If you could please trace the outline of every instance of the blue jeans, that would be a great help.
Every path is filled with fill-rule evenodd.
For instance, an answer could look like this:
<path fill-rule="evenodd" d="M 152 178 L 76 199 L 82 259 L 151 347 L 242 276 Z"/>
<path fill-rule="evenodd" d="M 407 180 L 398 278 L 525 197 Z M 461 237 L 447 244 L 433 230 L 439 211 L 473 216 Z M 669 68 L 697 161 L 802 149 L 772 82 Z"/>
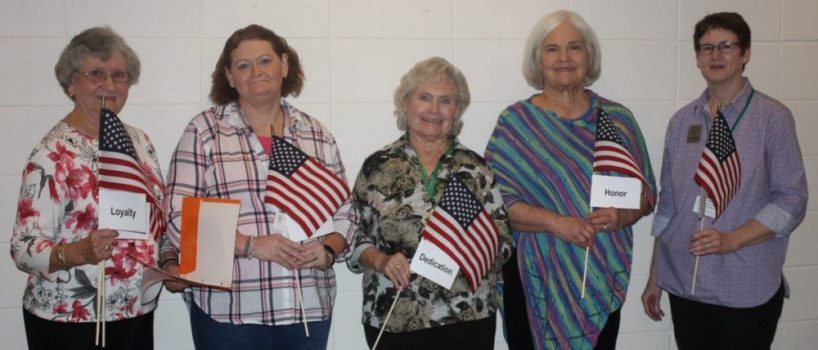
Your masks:
<path fill-rule="evenodd" d="M 191 302 L 189 306 L 190 320 L 194 344 L 196 349 L 200 350 L 237 349 L 290 349 L 313 350 L 326 350 L 328 338 L 331 323 L 331 319 L 308 323 L 310 336 L 306 337 L 303 324 L 299 323 L 290 325 L 274 326 L 255 324 L 243 324 L 221 323 L 214 320 L 200 309 L 195 303 Z"/>

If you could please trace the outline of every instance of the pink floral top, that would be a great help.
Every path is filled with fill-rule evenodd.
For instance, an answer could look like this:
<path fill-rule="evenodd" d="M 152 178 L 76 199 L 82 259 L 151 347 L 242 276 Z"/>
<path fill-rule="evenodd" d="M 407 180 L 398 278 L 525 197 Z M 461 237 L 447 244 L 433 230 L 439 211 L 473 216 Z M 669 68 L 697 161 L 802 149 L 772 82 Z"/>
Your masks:
<path fill-rule="evenodd" d="M 57 244 L 75 242 L 87 236 L 98 225 L 98 164 L 97 159 L 98 141 L 84 136 L 63 122 L 59 122 L 40 142 L 33 150 L 23 171 L 17 212 L 10 249 L 11 255 L 19 269 L 29 274 L 23 298 L 23 305 L 26 310 L 44 319 L 60 322 L 94 322 L 97 318 L 95 311 L 97 264 L 85 265 L 49 273 L 49 259 L 52 250 Z M 152 300 L 142 300 L 141 290 L 143 266 L 125 254 L 134 256 L 147 263 L 155 263 L 157 251 L 155 240 L 117 240 L 113 250 L 113 257 L 105 262 L 107 311 L 106 320 L 116 320 L 135 317 L 154 310 L 158 299 L 154 294 Z M 161 202 L 163 185 L 160 168 L 154 147 L 143 131 L 126 125 L 126 130 L 132 139 L 139 158 L 157 196 Z"/>

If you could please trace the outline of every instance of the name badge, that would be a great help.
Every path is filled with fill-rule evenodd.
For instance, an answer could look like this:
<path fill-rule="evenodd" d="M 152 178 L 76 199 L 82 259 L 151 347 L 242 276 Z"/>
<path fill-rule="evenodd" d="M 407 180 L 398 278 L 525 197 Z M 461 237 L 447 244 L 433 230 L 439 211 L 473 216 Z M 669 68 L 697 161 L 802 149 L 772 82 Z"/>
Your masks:
<path fill-rule="evenodd" d="M 421 240 L 410 264 L 410 271 L 414 272 L 434 282 L 447 289 L 451 288 L 460 268 L 455 261 L 435 245 L 425 240 Z"/>
<path fill-rule="evenodd" d="M 307 234 L 298 223 L 283 211 L 279 211 L 275 215 L 273 226 L 274 229 L 281 231 L 282 234 L 286 236 L 291 240 L 297 242 L 319 237 L 334 232 L 334 222 L 332 218 L 330 218 L 325 222 L 313 233 L 309 237 Z"/>
<path fill-rule="evenodd" d="M 609 207 L 625 209 L 638 209 L 641 204 L 642 182 L 638 179 L 630 177 L 610 176 L 593 174 L 592 178 L 591 191 L 591 198 L 590 203 L 591 207 Z"/>
<path fill-rule="evenodd" d="M 700 140 L 702 128 L 702 124 L 697 124 L 695 125 L 691 125 L 688 130 L 686 140 L 687 143 L 698 143 Z"/>
<path fill-rule="evenodd" d="M 715 207 L 712 201 L 708 198 L 706 198 L 704 215 L 710 218 L 714 218 L 715 216 Z M 695 201 L 694 203 L 693 212 L 697 213 L 697 215 L 700 211 L 700 204 L 701 196 L 697 196 Z"/>
<path fill-rule="evenodd" d="M 143 240 L 147 239 L 148 215 L 149 206 L 146 200 L 145 194 L 106 189 L 100 189 L 99 194 L 99 228 L 118 230 L 119 234 L 118 239 L 132 239 Z"/>

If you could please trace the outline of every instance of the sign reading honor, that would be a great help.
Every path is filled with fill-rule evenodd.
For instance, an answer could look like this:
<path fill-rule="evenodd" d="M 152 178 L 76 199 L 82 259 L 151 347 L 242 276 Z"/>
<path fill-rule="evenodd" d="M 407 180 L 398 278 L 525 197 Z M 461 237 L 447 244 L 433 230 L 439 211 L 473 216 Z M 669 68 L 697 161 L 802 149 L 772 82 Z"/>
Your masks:
<path fill-rule="evenodd" d="M 148 218 L 147 214 L 150 209 L 144 193 L 137 193 L 105 189 L 100 189 L 99 194 L 99 227 L 102 228 L 118 230 L 119 234 L 118 239 L 134 239 L 143 240 L 148 238 L 147 232 L 148 222 Z"/>
<path fill-rule="evenodd" d="M 609 207 L 625 209 L 638 209 L 641 203 L 642 181 L 636 178 L 600 175 L 594 174 L 592 178 L 591 195 L 591 199 L 590 203 L 591 207 L 597 207 L 604 208 Z"/>
<path fill-rule="evenodd" d="M 447 289 L 450 289 L 460 269 L 456 262 L 443 251 L 435 245 L 423 239 L 419 244 L 410 265 L 410 270 L 438 284 Z"/>

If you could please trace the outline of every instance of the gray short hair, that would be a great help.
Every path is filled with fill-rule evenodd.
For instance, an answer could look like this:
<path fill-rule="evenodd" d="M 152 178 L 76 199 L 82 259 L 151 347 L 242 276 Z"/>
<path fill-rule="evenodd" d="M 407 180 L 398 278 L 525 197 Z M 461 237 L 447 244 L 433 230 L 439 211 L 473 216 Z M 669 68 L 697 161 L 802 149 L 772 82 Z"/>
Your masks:
<path fill-rule="evenodd" d="M 408 127 L 408 116 L 407 103 L 408 99 L 415 91 L 422 84 L 434 82 L 440 79 L 448 79 L 454 86 L 454 100 L 457 111 L 450 133 L 451 136 L 457 136 L 462 129 L 463 123 L 461 118 L 470 103 L 470 94 L 467 82 L 461 71 L 445 59 L 440 57 L 432 57 L 415 64 L 401 79 L 400 84 L 397 88 L 394 94 L 394 102 L 395 108 L 394 115 L 396 116 L 398 129 L 402 131 L 407 131 Z"/>
<path fill-rule="evenodd" d="M 544 89 L 543 73 L 540 64 L 540 49 L 543 41 L 551 32 L 554 29 L 565 21 L 569 21 L 576 27 L 586 44 L 586 47 L 589 53 L 590 64 L 585 79 L 585 86 L 589 86 L 595 82 L 599 77 L 601 73 L 601 56 L 598 38 L 593 30 L 581 16 L 574 12 L 565 10 L 559 10 L 546 15 L 534 26 L 527 40 L 523 58 L 522 72 L 528 84 L 538 90 Z"/>
<path fill-rule="evenodd" d="M 106 26 L 89 28 L 74 36 L 62 52 L 54 68 L 56 77 L 64 92 L 68 96 L 68 87 L 71 83 L 74 73 L 78 72 L 81 67 L 82 60 L 89 55 L 105 61 L 111 58 L 115 51 L 121 52 L 125 58 L 127 70 L 130 77 L 129 86 L 138 83 L 141 67 L 140 60 L 134 51 L 125 43 L 124 39 L 110 28 Z"/>

